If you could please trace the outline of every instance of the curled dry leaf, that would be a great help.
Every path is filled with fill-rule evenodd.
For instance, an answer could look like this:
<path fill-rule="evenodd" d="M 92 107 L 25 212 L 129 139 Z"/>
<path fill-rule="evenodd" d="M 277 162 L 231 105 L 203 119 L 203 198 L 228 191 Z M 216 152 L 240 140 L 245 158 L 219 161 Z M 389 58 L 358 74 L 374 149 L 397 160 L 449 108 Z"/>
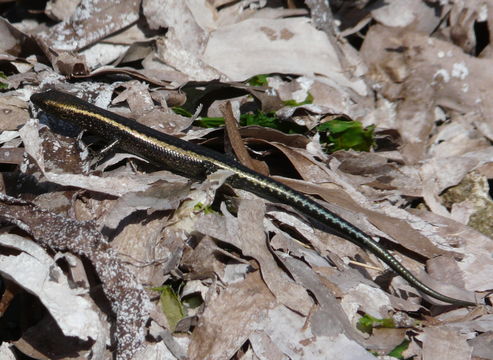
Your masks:
<path fill-rule="evenodd" d="M 90 297 L 83 294 L 85 289 L 73 289 L 61 269 L 57 267 L 50 256 L 38 245 L 29 240 L 13 234 L 0 235 L 0 247 L 19 250 L 19 255 L 0 255 L 0 272 L 4 278 L 9 279 L 26 291 L 38 297 L 60 329 L 64 338 L 54 338 L 54 347 L 58 341 L 58 348 L 71 352 L 75 348 L 67 349 L 62 342 L 70 341 L 73 347 L 77 344 L 68 338 L 73 337 L 81 339 L 79 351 L 86 352 L 91 348 L 101 357 L 109 335 L 109 329 L 104 324 L 101 313 L 97 312 L 94 304 Z"/>
<path fill-rule="evenodd" d="M 466 153 L 461 156 L 457 156 L 441 158 L 434 158 L 427 161 L 422 166 L 420 171 L 423 182 L 423 197 L 430 208 L 436 213 L 443 216 L 450 216 L 445 206 L 441 204 L 438 195 L 447 188 L 458 184 L 464 177 L 469 172 L 479 168 L 485 164 L 493 162 L 493 148 L 489 147 L 484 149 L 472 152 Z"/>
<path fill-rule="evenodd" d="M 426 149 L 423 145 L 433 125 L 431 116 L 434 104 L 460 111 L 471 111 L 478 106 L 483 115 L 476 125 L 484 135 L 491 139 L 493 135 L 490 114 L 492 110 L 488 101 L 484 101 L 483 92 L 491 86 L 490 80 L 480 76 L 484 68 L 489 66 L 489 59 L 479 59 L 465 54 L 454 45 L 419 33 L 401 31 L 396 33 L 394 29 L 375 25 L 367 35 L 362 51 L 365 60 L 371 65 L 373 70 L 370 74 L 378 83 L 383 76 L 391 79 L 392 84 L 384 83 L 387 88 L 386 96 L 394 98 L 398 97 L 406 99 L 397 106 L 397 125 L 403 135 L 408 148 L 406 155 L 415 160 L 423 158 Z M 388 51 L 399 47 L 406 49 L 403 53 Z"/>
<path fill-rule="evenodd" d="M 493 264 L 489 255 L 493 250 L 493 245 L 490 238 L 474 230 L 467 226 L 441 216 L 428 212 L 413 212 L 423 219 L 425 223 L 433 224 L 429 229 L 429 234 L 430 238 L 437 239 L 437 243 L 443 248 L 448 247 L 457 252 L 461 252 L 462 261 L 456 263 L 461 270 L 461 281 L 464 281 L 466 289 L 476 289 L 481 292 L 492 288 L 493 282 L 490 275 L 493 270 Z M 438 278 L 446 276 L 443 272 Z M 435 269 L 434 273 L 439 269 Z"/>
<path fill-rule="evenodd" d="M 292 359 L 302 360 L 308 358 L 314 359 L 321 358 L 319 359 L 369 360 L 375 358 L 365 348 L 350 340 L 345 333 L 341 333 L 335 336 L 315 336 L 311 328 L 305 328 L 305 318 L 295 313 L 284 307 L 279 306 L 269 311 L 264 323 L 263 331 L 254 333 L 250 337 L 251 341 L 257 343 L 251 346 L 262 354 L 263 349 L 272 347 L 273 345 L 286 356 Z M 300 329 L 293 333 L 291 329 Z M 264 334 L 268 336 L 257 336 Z"/>
<path fill-rule="evenodd" d="M 259 263 L 263 279 L 278 301 L 288 307 L 304 315 L 307 315 L 313 303 L 302 286 L 292 281 L 286 275 L 274 262 L 269 248 L 266 241 L 264 230 L 262 225 L 265 212 L 265 207 L 263 203 L 245 200 L 241 202 L 238 211 L 238 229 L 239 243 L 244 255 L 251 256 L 256 259 Z"/>

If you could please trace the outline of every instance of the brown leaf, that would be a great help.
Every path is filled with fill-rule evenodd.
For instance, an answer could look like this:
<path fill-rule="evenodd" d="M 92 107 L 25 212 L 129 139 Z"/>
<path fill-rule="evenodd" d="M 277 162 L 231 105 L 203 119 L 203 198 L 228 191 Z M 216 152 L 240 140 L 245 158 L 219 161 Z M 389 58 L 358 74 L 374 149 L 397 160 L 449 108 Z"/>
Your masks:
<path fill-rule="evenodd" d="M 39 52 L 39 48 L 35 45 L 30 37 L 25 33 L 21 31 L 10 23 L 8 20 L 3 17 L 0 20 L 0 39 L 3 39 L 0 43 L 0 54 L 8 54 L 14 56 L 21 56 L 25 51 L 31 47 L 30 52 L 34 49 Z"/>
<path fill-rule="evenodd" d="M 333 337 L 339 334 L 343 334 L 349 338 L 360 343 L 364 343 L 362 336 L 355 331 L 341 305 L 334 297 L 329 288 L 326 287 L 315 272 L 303 262 L 294 258 L 284 257 L 278 259 L 284 263 L 297 282 L 304 287 L 312 292 L 315 296 L 320 306 L 312 317 L 311 322 L 311 328 L 314 335 Z"/>
<path fill-rule="evenodd" d="M 286 274 L 276 263 L 266 243 L 263 225 L 263 216 L 265 209 L 262 202 L 244 200 L 240 203 L 238 219 L 235 218 L 228 214 L 222 217 L 214 216 L 204 216 L 199 219 L 196 224 L 196 229 L 202 233 L 206 234 L 222 241 L 229 243 L 242 250 L 243 254 L 255 258 L 259 263 L 262 276 L 268 287 L 276 297 L 278 301 L 290 308 L 304 315 L 308 314 L 312 302 L 309 298 L 304 289 L 288 278 Z"/>
<path fill-rule="evenodd" d="M 256 160 L 252 158 L 249 154 L 241 137 L 238 126 L 238 123 L 234 116 L 232 107 L 231 102 L 228 101 L 221 109 L 225 120 L 225 126 L 226 132 L 228 139 L 239 162 L 251 169 L 268 176 L 268 169 L 265 163 Z"/>
<path fill-rule="evenodd" d="M 137 20 L 140 6 L 140 0 L 134 0 L 117 2 L 106 0 L 98 0 L 94 1 L 84 0 L 79 5 L 69 20 L 61 22 L 51 28 L 47 31 L 38 33 L 36 37 L 38 41 L 42 41 L 49 48 L 60 51 L 75 51 L 88 46 L 107 36 L 120 30 L 126 27 Z"/>
<path fill-rule="evenodd" d="M 8 148 L 1 148 L 0 151 L 0 163 L 3 164 L 17 164 L 17 165 L 21 164 L 24 158 L 24 153 L 25 155 L 24 149 L 20 148 L 10 148 L 6 147 Z"/>
<path fill-rule="evenodd" d="M 273 19 L 265 19 L 260 18 L 245 20 L 227 27 L 220 28 L 212 32 L 204 52 L 203 59 L 214 68 L 219 69 L 232 80 L 241 81 L 258 74 L 265 74 L 278 72 L 300 74 L 309 76 L 315 73 L 324 75 L 335 81 L 339 86 L 351 88 L 356 92 L 363 94 L 366 90 L 365 85 L 360 80 L 352 81 L 346 77 L 332 45 L 328 40 L 325 33 L 317 30 L 303 18 Z M 273 56 L 277 61 L 272 61 Z M 293 53 L 292 49 L 298 49 Z M 238 42 L 239 37 L 242 41 Z M 263 50 L 267 48 L 268 52 Z M 254 57 L 255 61 L 251 61 Z"/>
<path fill-rule="evenodd" d="M 275 299 L 262 280 L 258 271 L 247 275 L 244 281 L 233 284 L 224 290 L 207 305 L 192 335 L 188 353 L 189 359 L 218 360 L 226 360 L 232 357 L 256 329 L 261 327 L 261 322 L 265 316 L 268 309 L 275 305 Z"/>
<path fill-rule="evenodd" d="M 467 335 L 461 334 L 456 330 L 444 326 L 442 327 L 429 327 L 425 328 L 424 332 L 419 338 L 423 343 L 423 358 L 435 359 L 444 358 L 451 360 L 458 360 L 469 359 L 473 350 L 467 342 Z"/>
<path fill-rule="evenodd" d="M 17 130 L 20 126 L 25 124 L 29 118 L 28 110 L 26 106 L 26 102 L 22 101 L 16 96 L 6 96 L 0 97 L 0 114 L 2 114 L 2 120 L 0 126 L 0 131 L 11 130 Z"/>
<path fill-rule="evenodd" d="M 240 204 L 238 211 L 238 228 L 239 242 L 243 251 L 244 255 L 251 256 L 259 262 L 262 276 L 263 279 L 278 301 L 293 310 L 298 312 L 303 315 L 307 315 L 313 304 L 304 287 L 297 283 L 292 281 L 283 270 L 279 267 L 274 259 L 266 242 L 265 233 L 263 226 L 263 220 L 265 212 L 265 205 L 261 202 L 249 200 L 243 200 Z"/>
<path fill-rule="evenodd" d="M 301 148 L 305 149 L 309 142 L 306 136 L 298 134 L 287 134 L 276 129 L 268 128 L 253 125 L 251 126 L 246 126 L 239 129 L 241 135 L 245 138 L 252 138 L 244 141 L 256 143 L 258 138 L 261 144 L 268 142 L 276 142 L 281 143 L 287 146 Z"/>

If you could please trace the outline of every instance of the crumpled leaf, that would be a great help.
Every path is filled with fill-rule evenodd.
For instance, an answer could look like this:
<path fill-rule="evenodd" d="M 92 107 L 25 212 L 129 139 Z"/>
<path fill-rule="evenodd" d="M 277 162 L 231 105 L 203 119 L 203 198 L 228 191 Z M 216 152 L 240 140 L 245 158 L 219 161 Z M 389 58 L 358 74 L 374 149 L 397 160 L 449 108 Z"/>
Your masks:
<path fill-rule="evenodd" d="M 493 162 L 493 149 L 490 147 L 484 149 L 467 153 L 457 156 L 442 158 L 433 158 L 423 164 L 420 172 L 423 179 L 423 188 L 424 186 L 423 196 L 428 206 L 436 213 L 443 216 L 449 216 L 449 212 L 441 203 L 438 196 L 442 191 L 451 186 L 457 185 L 467 173 L 480 167 L 485 164 Z"/>
<path fill-rule="evenodd" d="M 12 96 L 5 96 L 0 98 L 0 111 L 2 114 L 2 122 L 0 126 L 0 131 L 11 130 L 16 130 L 19 126 L 24 124 L 29 118 L 25 102 L 22 101 L 16 97 Z"/>
<path fill-rule="evenodd" d="M 275 299 L 261 279 L 259 272 L 255 272 L 247 275 L 244 281 L 231 285 L 209 303 L 200 319 L 197 327 L 192 335 L 188 356 L 193 359 L 215 360 L 220 359 L 230 359 L 257 328 L 262 329 L 259 324 L 266 315 L 267 310 L 275 304 Z"/>
<path fill-rule="evenodd" d="M 93 339 L 104 345 L 106 341 L 104 328 L 90 300 L 82 296 L 81 289 L 72 289 L 69 285 L 68 280 L 58 267 L 53 267 L 53 260 L 40 246 L 27 239 L 11 234 L 2 234 L 0 238 L 0 246 L 20 250 L 20 255 L 0 255 L 0 273 L 5 277 L 13 281 L 32 294 L 37 296 L 53 317 L 65 336 L 79 337 L 83 340 Z"/>

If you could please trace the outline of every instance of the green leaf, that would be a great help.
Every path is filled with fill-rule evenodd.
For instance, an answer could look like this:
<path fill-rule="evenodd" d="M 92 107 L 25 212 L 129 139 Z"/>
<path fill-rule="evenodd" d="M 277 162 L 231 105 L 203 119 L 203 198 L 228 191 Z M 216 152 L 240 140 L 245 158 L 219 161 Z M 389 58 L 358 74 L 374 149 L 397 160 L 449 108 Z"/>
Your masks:
<path fill-rule="evenodd" d="M 268 76 L 270 75 L 264 74 L 260 74 L 262 75 L 258 75 L 254 76 L 247 80 L 247 83 L 251 86 L 267 86 L 268 84 Z"/>
<path fill-rule="evenodd" d="M 0 81 L 0 89 L 7 89 L 9 85 L 7 84 L 9 83 L 5 83 Z M 1 70 L 0 72 L 0 78 L 5 79 L 7 79 L 7 77 Z"/>
<path fill-rule="evenodd" d="M 216 128 L 224 125 L 224 118 L 222 117 L 199 117 L 194 123 L 194 125 L 206 128 Z"/>
<path fill-rule="evenodd" d="M 260 111 L 253 113 L 242 114 L 240 117 L 240 126 L 249 126 L 254 125 L 276 129 L 289 134 L 301 134 L 306 132 L 306 128 L 302 126 L 296 124 L 292 122 L 282 121 L 276 116 L 274 112 L 269 112 L 265 113 Z"/>
<path fill-rule="evenodd" d="M 260 111 L 253 113 L 240 114 L 240 126 L 246 126 L 255 125 L 264 127 L 273 128 L 288 133 L 304 133 L 307 129 L 294 123 L 285 121 L 280 121 L 277 117 L 274 112 L 265 113 Z M 216 128 L 224 125 L 224 117 L 199 117 L 194 123 L 194 125 L 209 128 Z"/>
<path fill-rule="evenodd" d="M 243 126 L 248 126 L 255 125 L 272 128 L 279 128 L 279 120 L 273 112 L 266 113 L 258 111 L 260 112 L 242 114 L 240 117 L 240 124 Z"/>
<path fill-rule="evenodd" d="M 369 151 L 374 142 L 374 125 L 363 128 L 361 123 L 357 121 L 348 120 L 344 118 L 337 118 L 326 122 L 318 126 L 317 129 L 320 133 L 328 132 L 327 141 L 328 148 L 331 152 L 339 150 L 345 150 L 352 149 L 358 151 Z"/>
<path fill-rule="evenodd" d="M 357 328 L 361 331 L 370 334 L 372 333 L 373 328 L 395 328 L 395 324 L 392 318 L 388 318 L 380 319 L 372 317 L 371 315 L 366 314 L 360 318 L 357 324 Z"/>
<path fill-rule="evenodd" d="M 407 350 L 410 343 L 410 341 L 406 339 L 403 340 L 403 341 L 390 352 L 389 351 L 388 355 L 394 357 L 398 359 L 404 360 L 403 354 L 402 353 L 406 350 Z"/>
<path fill-rule="evenodd" d="M 303 105 L 308 104 L 312 104 L 313 102 L 313 96 L 309 93 L 308 92 L 307 96 L 304 101 L 300 102 L 296 102 L 295 100 L 289 100 L 283 101 L 283 103 L 285 106 L 289 106 L 294 107 Z"/>
<path fill-rule="evenodd" d="M 218 212 L 212 209 L 212 206 L 203 204 L 204 203 L 198 202 L 194 207 L 194 211 L 199 212 L 204 212 L 204 214 L 217 214 Z"/>
<path fill-rule="evenodd" d="M 194 125 L 206 128 L 212 128 L 219 127 L 224 125 L 224 118 L 222 117 L 201 117 L 196 120 L 195 119 Z M 194 115 L 182 107 L 172 107 L 172 109 L 176 114 L 190 118 Z"/>
<path fill-rule="evenodd" d="M 185 313 L 181 302 L 179 297 L 170 285 L 165 285 L 160 287 L 152 288 L 152 290 L 160 292 L 160 300 L 161 308 L 168 321 L 171 331 L 174 331 L 178 322 L 185 317 Z"/>
<path fill-rule="evenodd" d="M 172 107 L 172 110 L 177 114 L 186 117 L 190 118 L 194 115 L 185 109 L 181 107 L 175 106 L 176 107 Z"/>

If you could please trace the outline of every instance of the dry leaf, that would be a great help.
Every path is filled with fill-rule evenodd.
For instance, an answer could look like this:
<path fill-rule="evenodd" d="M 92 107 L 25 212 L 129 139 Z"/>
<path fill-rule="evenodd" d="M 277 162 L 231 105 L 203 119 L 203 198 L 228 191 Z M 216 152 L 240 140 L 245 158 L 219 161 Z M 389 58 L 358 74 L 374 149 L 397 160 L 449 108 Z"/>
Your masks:
<path fill-rule="evenodd" d="M 279 72 L 312 76 L 317 73 L 328 77 L 340 86 L 349 88 L 362 95 L 367 91 L 362 81 L 352 81 L 343 76 L 341 67 L 332 46 L 324 33 L 315 29 L 303 18 L 273 20 L 261 19 L 249 19 L 233 25 L 213 31 L 204 52 L 204 60 L 213 67 L 222 71 L 232 80 L 241 81 L 258 74 L 274 73 Z M 242 43 L 236 40 L 241 37 Z M 277 61 L 271 61 L 274 57 Z"/>
<path fill-rule="evenodd" d="M 446 327 L 427 327 L 423 334 L 417 337 L 423 342 L 423 358 L 438 359 L 445 359 L 458 360 L 469 359 L 472 353 L 472 348 L 467 343 L 467 337 L 461 334 L 457 331 Z"/>
<path fill-rule="evenodd" d="M 257 328 L 260 330 L 268 309 L 276 303 L 274 298 L 262 280 L 258 271 L 248 275 L 244 281 L 231 285 L 214 298 L 207 306 L 192 336 L 188 354 L 191 359 L 218 360 L 231 358 Z"/>

